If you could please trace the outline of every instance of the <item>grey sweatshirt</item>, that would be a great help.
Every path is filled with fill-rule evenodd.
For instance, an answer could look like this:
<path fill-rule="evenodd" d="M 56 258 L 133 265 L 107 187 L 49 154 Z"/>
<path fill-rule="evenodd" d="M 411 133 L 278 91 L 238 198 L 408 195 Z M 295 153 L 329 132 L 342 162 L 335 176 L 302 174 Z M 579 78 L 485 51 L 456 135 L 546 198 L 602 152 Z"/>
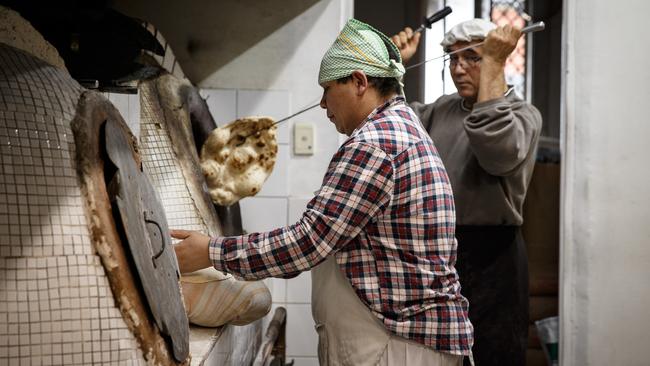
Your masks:
<path fill-rule="evenodd" d="M 474 104 L 472 111 L 461 105 L 462 99 L 458 94 L 442 96 L 432 104 L 410 103 L 412 107 L 429 133 L 441 157 L 449 175 L 455 199 L 458 225 L 519 225 L 523 223 L 522 208 L 527 189 L 534 167 L 536 150 L 542 125 L 541 115 L 535 107 L 517 97 L 514 92 L 508 92 L 505 97 Z"/>

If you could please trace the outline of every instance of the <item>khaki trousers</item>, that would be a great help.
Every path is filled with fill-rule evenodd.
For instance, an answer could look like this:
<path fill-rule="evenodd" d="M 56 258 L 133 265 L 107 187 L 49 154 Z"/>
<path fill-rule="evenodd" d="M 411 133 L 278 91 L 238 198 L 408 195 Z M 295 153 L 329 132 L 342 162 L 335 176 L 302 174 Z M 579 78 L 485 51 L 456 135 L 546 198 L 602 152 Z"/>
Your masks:
<path fill-rule="evenodd" d="M 439 352 L 420 344 L 389 333 L 377 317 L 375 317 L 359 298 L 337 264 L 335 259 L 332 255 L 323 263 L 312 270 L 312 314 L 316 323 L 316 330 L 319 336 L 318 353 L 320 366 L 362 366 L 367 365 L 378 366 L 425 366 L 462 366 L 462 356 Z"/>

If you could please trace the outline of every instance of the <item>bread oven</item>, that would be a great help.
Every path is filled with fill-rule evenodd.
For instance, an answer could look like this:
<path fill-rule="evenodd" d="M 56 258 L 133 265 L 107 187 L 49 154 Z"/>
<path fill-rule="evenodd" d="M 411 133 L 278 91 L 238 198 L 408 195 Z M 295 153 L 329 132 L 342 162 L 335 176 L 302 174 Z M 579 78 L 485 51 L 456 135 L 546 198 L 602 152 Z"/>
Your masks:
<path fill-rule="evenodd" d="M 66 72 L 11 46 L 0 44 L 0 88 L 2 92 L 0 137 L 2 141 L 2 179 L 0 199 L 0 265 L 2 294 L 0 322 L 4 339 L 0 347 L 0 357 L 9 364 L 24 360 L 55 364 L 120 363 L 130 361 L 144 364 L 145 356 L 113 296 L 108 274 L 94 245 L 92 227 L 100 223 L 86 213 L 86 205 L 76 167 L 76 148 L 71 122 L 75 117 L 78 102 L 84 91 Z M 148 320 L 141 300 L 139 304 L 124 304 L 133 325 L 143 324 Z M 102 186 L 88 185 L 89 189 L 102 190 Z"/>
<path fill-rule="evenodd" d="M 187 230 L 195 230 L 214 235 L 237 235 L 242 234 L 238 205 L 225 206 L 214 206 L 206 190 L 206 184 L 199 162 L 197 146 L 202 146 L 208 132 L 216 127 L 204 101 L 196 89 L 187 81 L 162 71 L 159 75 L 140 82 L 139 88 L 141 112 L 140 125 L 140 156 L 156 190 L 160 193 L 170 227 Z M 211 268 L 183 276 L 180 281 L 190 322 L 202 326 L 212 327 L 225 324 L 244 325 L 263 317 L 271 308 L 271 294 L 262 281 L 238 281 L 234 277 Z"/>
<path fill-rule="evenodd" d="M 189 114 L 179 114 L 179 109 L 171 102 L 143 108 L 142 140 L 139 144 L 114 106 L 99 93 L 87 90 L 74 80 L 62 66 L 55 66 L 22 50 L 0 42 L 0 364 L 148 364 L 173 365 L 190 363 L 190 328 L 183 303 L 176 264 L 168 233 L 168 227 L 201 230 L 214 235 L 222 233 L 219 220 L 202 187 L 201 175 L 196 176 L 196 154 L 188 122 Z M 192 279 L 187 291 L 194 309 L 217 325 L 228 323 L 244 324 L 265 315 L 270 306 L 270 295 L 263 283 L 244 283 L 215 271 L 207 276 Z M 230 299 L 201 309 L 195 302 L 205 302 L 206 292 L 210 299 Z M 153 94 L 142 93 L 142 98 L 151 98 Z"/>

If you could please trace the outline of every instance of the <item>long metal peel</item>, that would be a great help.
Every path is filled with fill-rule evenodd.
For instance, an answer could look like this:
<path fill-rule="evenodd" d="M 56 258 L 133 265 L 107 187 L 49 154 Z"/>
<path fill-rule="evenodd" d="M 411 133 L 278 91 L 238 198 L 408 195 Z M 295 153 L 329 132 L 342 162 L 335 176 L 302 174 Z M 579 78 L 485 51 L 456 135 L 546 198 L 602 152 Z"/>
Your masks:
<path fill-rule="evenodd" d="M 470 49 L 483 45 L 485 41 L 465 47 L 459 49 L 424 61 L 410 66 L 406 68 L 408 70 L 422 65 L 428 62 L 445 57 Z M 321 103 L 317 103 L 281 119 L 273 123 L 272 127 L 275 126 L 312 109 L 318 107 Z M 526 27 L 521 30 L 522 34 L 533 33 L 545 29 L 545 24 L 542 20 Z M 235 146 L 240 146 L 244 143 L 246 139 L 257 134 L 259 131 L 243 136 L 239 136 L 240 141 Z M 442 18 L 450 13 L 451 9 L 447 10 L 446 8 L 441 11 L 433 15 L 438 16 Z"/>
<path fill-rule="evenodd" d="M 270 126 L 263 129 L 267 129 L 273 126 L 275 126 L 290 119 L 310 110 L 319 106 L 320 106 L 320 101 L 318 104 L 312 105 L 279 120 L 275 122 Z M 240 141 L 236 144 L 236 146 L 240 146 L 244 143 L 246 139 L 257 134 L 260 131 L 256 131 L 252 133 L 244 136 L 239 136 Z"/>
<path fill-rule="evenodd" d="M 486 42 L 484 41 L 478 43 L 467 46 L 435 57 L 406 67 L 406 71 L 413 68 L 418 67 L 426 63 L 452 55 L 458 53 L 481 46 Z M 545 24 L 543 21 L 539 21 L 532 24 L 526 27 L 521 30 L 522 34 L 526 34 L 540 31 L 545 29 Z"/>

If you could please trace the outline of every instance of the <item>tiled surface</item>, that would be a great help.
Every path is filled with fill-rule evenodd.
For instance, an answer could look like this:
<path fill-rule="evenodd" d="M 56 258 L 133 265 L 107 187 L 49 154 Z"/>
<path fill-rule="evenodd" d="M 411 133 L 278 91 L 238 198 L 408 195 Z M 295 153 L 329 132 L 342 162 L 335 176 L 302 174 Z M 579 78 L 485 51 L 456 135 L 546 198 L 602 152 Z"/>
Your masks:
<path fill-rule="evenodd" d="M 140 100 L 138 94 L 103 93 L 106 98 L 114 105 L 122 117 L 125 121 L 136 138 L 139 138 L 140 130 Z"/>
<path fill-rule="evenodd" d="M 326 114 L 321 108 L 316 108 L 296 117 L 291 123 L 296 122 L 312 124 L 314 131 L 314 144 L 315 148 L 314 155 L 310 156 L 300 156 L 292 155 L 289 168 L 290 191 L 292 196 L 305 197 L 313 197 L 313 192 L 320 187 L 323 178 L 330 161 L 343 140 L 340 141 L 340 136 L 344 136 L 337 133 L 334 125 L 326 118 Z"/>
<path fill-rule="evenodd" d="M 290 197 L 289 200 L 288 223 L 293 224 L 297 222 L 302 216 L 306 209 L 307 205 L 313 197 L 306 198 Z"/>
<path fill-rule="evenodd" d="M 268 278 L 264 280 L 271 293 L 272 297 L 272 301 L 275 303 L 286 303 L 287 295 L 287 280 L 279 278 Z"/>
<path fill-rule="evenodd" d="M 139 139 L 140 133 L 140 119 L 141 115 L 140 100 L 139 95 L 135 94 L 128 94 L 128 111 L 123 115 L 128 125 L 131 129 L 134 135 Z"/>
<path fill-rule="evenodd" d="M 275 164 L 271 174 L 264 183 L 261 190 L 257 196 L 262 197 L 287 197 L 289 194 L 288 169 L 290 157 L 289 145 L 278 144 L 278 152 Z"/>
<path fill-rule="evenodd" d="M 311 313 L 311 306 L 308 304 L 287 304 L 287 335 L 286 333 L 287 347 L 286 352 L 287 356 L 304 357 L 311 357 L 316 356 L 317 344 L 317 334 L 314 327 L 314 322 Z"/>
<path fill-rule="evenodd" d="M 287 198 L 268 198 L 248 197 L 239 201 L 240 205 L 243 226 L 245 231 L 249 233 L 269 231 L 277 228 L 286 226 L 287 222 Z"/>
<path fill-rule="evenodd" d="M 103 93 L 107 98 L 120 113 L 125 120 L 128 120 L 129 100 L 127 94 L 115 93 Z"/>
<path fill-rule="evenodd" d="M 203 89 L 199 92 L 205 99 L 211 114 L 217 125 L 218 126 L 222 126 L 231 122 L 237 118 L 237 94 L 236 90 L 216 89 Z"/>
<path fill-rule="evenodd" d="M 75 147 L 70 123 L 74 115 L 81 89 L 67 74 L 17 50 L 0 44 L 0 322 L 0 365 L 78 364 L 139 364 L 143 358 L 115 303 L 102 265 L 90 241 L 74 159 Z"/>
<path fill-rule="evenodd" d="M 290 112 L 290 94 L 286 91 L 243 90 L 238 90 L 237 95 L 237 118 L 252 116 L 268 116 L 278 120 L 289 116 Z M 278 125 L 277 138 L 279 144 L 289 144 L 289 134 L 288 123 L 282 123 Z"/>
<path fill-rule="evenodd" d="M 265 332 L 269 325 L 269 324 L 273 317 L 276 311 L 279 307 L 284 307 L 286 311 L 286 304 L 274 303 L 273 303 L 269 312 L 263 321 L 263 325 Z M 286 322 L 286 317 L 285 320 Z"/>
<path fill-rule="evenodd" d="M 293 360 L 293 366 L 319 366 L 318 359 L 317 357 L 288 357 L 286 361 L 289 363 Z"/>
<path fill-rule="evenodd" d="M 294 278 L 287 280 L 287 290 L 286 288 L 287 303 L 296 303 L 309 304 L 311 300 L 311 272 L 303 272 L 298 276 Z"/>
<path fill-rule="evenodd" d="M 237 118 L 252 116 L 268 116 L 277 120 L 286 117 L 290 114 L 290 94 L 286 91 L 243 90 L 225 89 L 201 89 L 200 94 L 205 98 L 209 109 L 214 119 L 218 126 L 222 126 L 233 121 Z M 289 134 L 288 123 L 283 123 L 278 126 L 278 132 L 277 136 L 279 144 L 289 144 Z"/>

